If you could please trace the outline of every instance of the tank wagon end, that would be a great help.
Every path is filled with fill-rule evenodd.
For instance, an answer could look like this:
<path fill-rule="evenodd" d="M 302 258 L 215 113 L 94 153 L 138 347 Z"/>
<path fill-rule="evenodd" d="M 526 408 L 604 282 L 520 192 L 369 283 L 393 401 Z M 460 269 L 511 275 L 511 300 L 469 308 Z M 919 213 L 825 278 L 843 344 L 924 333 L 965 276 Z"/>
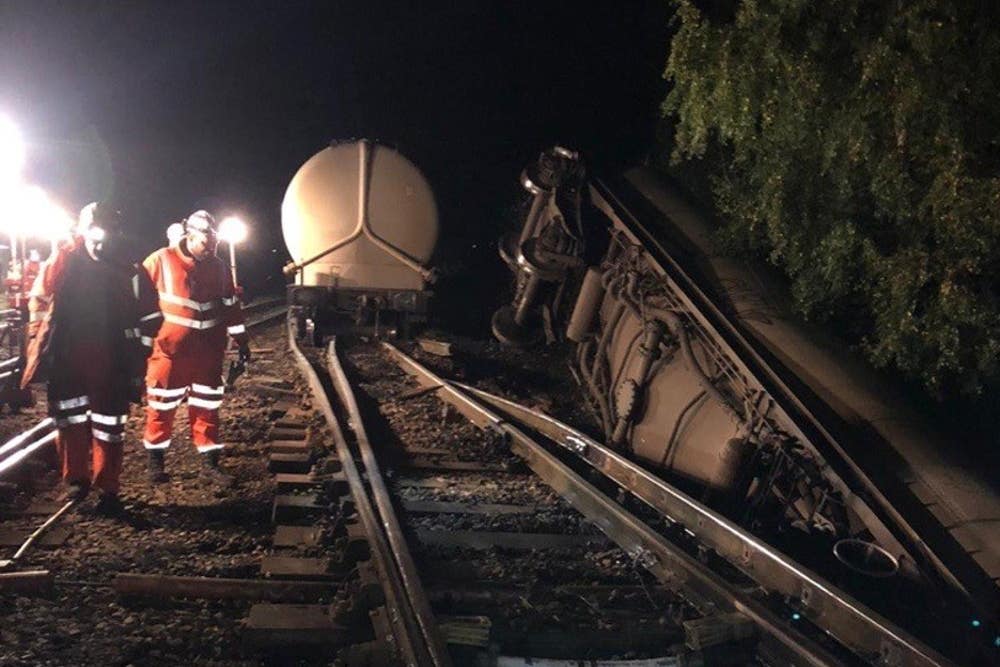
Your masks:
<path fill-rule="evenodd" d="M 432 189 L 421 171 L 398 151 L 366 139 L 330 145 L 306 161 L 293 177 L 282 202 L 282 232 L 292 261 L 285 267 L 285 274 L 294 278 L 287 294 L 300 337 L 308 334 L 319 344 L 324 336 L 342 327 L 388 329 L 406 333 L 411 325 L 425 321 L 435 273 L 427 266 L 436 245 L 439 231 L 438 209 Z"/>

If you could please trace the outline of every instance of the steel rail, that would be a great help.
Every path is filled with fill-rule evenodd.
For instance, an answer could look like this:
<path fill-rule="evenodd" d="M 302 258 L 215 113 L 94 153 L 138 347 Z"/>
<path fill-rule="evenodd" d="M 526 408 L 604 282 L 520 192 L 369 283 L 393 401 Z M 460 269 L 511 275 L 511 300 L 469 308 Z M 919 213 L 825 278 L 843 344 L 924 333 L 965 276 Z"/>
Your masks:
<path fill-rule="evenodd" d="M 804 634 L 787 620 L 781 618 L 749 593 L 728 582 L 613 501 L 560 461 L 543 446 L 476 400 L 467 395 L 388 343 L 382 344 L 404 371 L 415 377 L 421 386 L 438 388 L 437 395 L 481 428 L 504 435 L 510 440 L 512 448 L 543 480 L 663 583 L 679 590 L 693 604 L 706 614 L 728 611 L 740 612 L 752 621 L 761 633 L 765 649 L 791 665 L 845 665 L 842 660 Z"/>
<path fill-rule="evenodd" d="M 372 506 L 353 455 L 330 402 L 327 392 L 314 368 L 297 344 L 292 323 L 288 322 L 288 338 L 290 349 L 302 375 L 306 380 L 333 436 L 335 449 L 355 504 L 356 509 L 370 542 L 371 552 L 384 589 L 389 620 L 394 632 L 386 639 L 394 644 L 401 657 L 408 666 L 421 667 L 433 664 L 429 649 L 422 640 L 423 636 L 419 624 L 410 608 L 406 592 L 382 526 Z"/>
<path fill-rule="evenodd" d="M 452 663 L 445 644 L 441 636 L 428 600 L 394 510 L 390 496 L 380 471 L 379 465 L 367 434 L 353 390 L 340 363 L 336 350 L 336 339 L 328 347 L 328 368 L 340 401 L 348 412 L 348 424 L 355 434 L 357 447 L 360 452 L 373 498 L 398 567 L 401 579 L 435 667 L 450 667 Z"/>
<path fill-rule="evenodd" d="M 242 305 L 242 309 L 244 313 L 265 308 L 268 307 L 286 303 L 286 296 L 274 296 L 272 297 L 264 297 Z"/>
<path fill-rule="evenodd" d="M 859 655 L 891 656 L 899 667 L 948 665 L 953 664 L 922 642 L 830 583 L 641 467 L 575 429 L 541 413 L 498 396 L 461 383 L 454 383 L 463 389 L 568 450 L 661 513 L 683 526 L 698 539 L 765 588 L 802 601 L 801 614 Z"/>

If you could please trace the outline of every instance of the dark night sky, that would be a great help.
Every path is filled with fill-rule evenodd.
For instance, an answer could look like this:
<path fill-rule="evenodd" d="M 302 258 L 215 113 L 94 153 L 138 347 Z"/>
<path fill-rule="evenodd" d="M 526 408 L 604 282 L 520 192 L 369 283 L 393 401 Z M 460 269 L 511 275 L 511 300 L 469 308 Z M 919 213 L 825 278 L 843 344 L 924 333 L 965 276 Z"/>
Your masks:
<path fill-rule="evenodd" d="M 426 172 L 438 196 L 445 238 L 442 261 L 451 253 L 468 260 L 494 237 L 518 191 L 516 179 L 521 167 L 544 147 L 558 142 L 585 150 L 591 160 L 610 164 L 638 159 L 647 150 L 664 85 L 660 77 L 668 45 L 666 2 L 625 2 L 588 10 L 584 3 L 504 2 L 416 3 L 57 2 L 0 2 L 0 110 L 15 119 L 30 140 L 30 175 L 73 208 L 111 192 L 142 234 L 142 251 L 159 246 L 166 225 L 198 207 L 241 211 L 254 222 L 256 236 L 244 262 L 259 265 L 257 283 L 284 259 L 278 210 L 286 184 L 301 163 L 331 140 L 366 136 L 396 145 Z"/>

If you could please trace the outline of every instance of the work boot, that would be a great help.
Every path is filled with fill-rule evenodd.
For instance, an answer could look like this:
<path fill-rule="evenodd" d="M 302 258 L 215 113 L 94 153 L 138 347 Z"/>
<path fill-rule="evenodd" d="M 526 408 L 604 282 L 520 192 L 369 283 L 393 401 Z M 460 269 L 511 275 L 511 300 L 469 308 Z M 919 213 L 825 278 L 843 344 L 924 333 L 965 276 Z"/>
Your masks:
<path fill-rule="evenodd" d="M 161 484 L 167 482 L 169 478 L 164 469 L 164 449 L 150 449 L 148 452 L 148 473 L 150 484 Z"/>
<path fill-rule="evenodd" d="M 118 495 L 112 493 L 102 492 L 94 508 L 94 513 L 104 517 L 115 518 L 121 518 L 124 514 L 124 508 Z"/>
<path fill-rule="evenodd" d="M 85 480 L 77 480 L 73 481 L 67 482 L 65 492 L 63 496 L 63 501 L 82 501 L 88 495 L 90 487 L 89 481 Z"/>
<path fill-rule="evenodd" d="M 202 476 L 206 479 L 220 486 L 227 487 L 233 483 L 233 477 L 225 473 L 221 468 L 219 462 L 221 450 L 217 449 L 201 454 L 203 461 Z"/>

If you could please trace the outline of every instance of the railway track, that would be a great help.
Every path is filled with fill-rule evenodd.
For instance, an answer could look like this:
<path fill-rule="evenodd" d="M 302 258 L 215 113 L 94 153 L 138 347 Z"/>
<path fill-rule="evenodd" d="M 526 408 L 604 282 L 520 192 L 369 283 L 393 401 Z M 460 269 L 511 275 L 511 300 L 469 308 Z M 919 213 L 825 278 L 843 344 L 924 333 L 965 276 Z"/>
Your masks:
<path fill-rule="evenodd" d="M 106 530 L 123 548 L 115 555 L 77 540 L 68 553 L 40 549 L 38 567 L 0 581 L 0 596 L 15 595 L 12 611 L 0 612 L 6 646 L 23 645 L 30 628 L 11 630 L 8 615 L 31 617 L 32 599 L 10 592 L 46 592 L 55 599 L 44 622 L 56 641 L 17 655 L 0 648 L 0 663 L 43 659 L 66 665 L 114 656 L 125 664 L 147 654 L 159 661 L 173 654 L 240 664 L 289 659 L 344 665 L 565 665 L 616 658 L 636 667 L 695 664 L 948 665 L 946 658 L 701 506 L 584 435 L 532 409 L 441 377 L 391 345 L 364 341 L 332 344 L 327 350 L 300 349 L 289 327 L 263 326 L 259 369 L 237 393 L 253 396 L 228 428 L 252 433 L 225 461 L 237 465 L 237 492 L 198 489 L 182 466 L 170 489 L 142 491 L 128 503 L 136 521 L 117 527 L 84 516 L 73 529 Z M 99 639 L 78 640 L 95 610 L 110 605 L 111 618 L 95 629 L 124 637 L 114 648 Z M 282 311 L 260 306 L 262 322 Z M 847 612 L 855 616 L 848 633 L 842 624 Z M 798 596 L 786 595 L 790 580 L 798 586 Z M 68 613 L 67 628 L 54 626 Z"/>
<path fill-rule="evenodd" d="M 703 625 L 689 624 L 691 628 L 715 627 L 723 640 L 741 638 L 747 624 L 754 625 L 758 639 L 755 658 L 773 664 L 871 664 L 943 665 L 950 661 L 903 630 L 816 577 L 664 483 L 654 480 L 590 439 L 535 412 L 468 388 L 455 387 L 387 344 L 387 350 L 423 387 L 405 395 L 435 392 L 484 431 L 502 439 L 542 479 L 629 555 L 703 617 Z M 399 525 L 375 464 L 362 417 L 332 346 L 327 359 L 330 380 L 355 436 L 360 458 L 364 460 L 369 487 L 359 483 L 352 489 L 358 503 L 368 502 L 370 513 L 381 517 L 385 544 L 394 554 L 379 556 L 386 571 L 395 560 L 398 582 L 416 582 L 409 547 L 401 542 Z M 391 605 L 404 621 L 397 630 L 396 638 L 409 630 L 406 641 L 429 657 L 438 639 L 432 635 L 426 593 L 415 583 L 396 585 Z M 801 588 L 825 614 L 803 608 L 800 597 L 791 599 L 772 583 L 770 587 L 747 576 L 756 561 L 767 576 L 756 578 L 774 583 L 774 563 Z M 409 512 L 475 514 L 475 510 L 447 500 L 409 501 Z M 603 473 L 597 485 L 590 483 L 557 453 L 586 461 L 589 450 L 591 469 Z M 508 422 L 511 415 L 563 446 L 557 449 L 543 444 Z M 639 517 L 613 499 L 624 491 L 648 503 Z M 736 543 L 740 548 L 744 573 L 726 561 L 724 547 Z M 324 386 L 302 357 L 299 361 L 317 396 Z M 481 456 L 465 467 L 460 460 L 436 466 L 467 470 L 484 464 Z M 342 432 L 337 438 L 341 460 L 346 462 L 349 449 Z M 468 536 L 450 529 L 448 541 L 456 545 Z M 396 488 L 405 488 L 413 480 L 400 473 Z M 332 408 L 323 408 L 328 423 L 338 424 Z M 457 483 L 439 478 L 431 486 L 451 487 Z M 845 630 L 843 617 L 853 613 L 853 625 Z M 406 497 L 401 493 L 395 504 L 407 509 Z M 654 499 L 644 487 L 652 484 L 659 494 Z M 419 542 L 429 534 L 414 527 Z M 727 531 L 728 544 L 715 529 Z M 507 411 L 503 418 L 494 411 L 498 407 Z M 618 466 L 598 465 L 612 459 Z M 446 664 L 433 657 L 427 664 Z M 492 511 L 519 511 L 508 507 Z"/>
<path fill-rule="evenodd" d="M 326 374 L 338 405 L 323 409 L 334 428 L 338 454 L 349 480 L 354 455 L 365 468 L 365 481 L 351 485 L 360 516 L 373 515 L 369 523 L 381 529 L 385 537 L 372 540 L 380 572 L 397 568 L 398 576 L 389 575 L 389 615 L 402 619 L 392 636 L 395 642 L 407 648 L 405 662 L 412 664 L 477 664 L 490 645 L 493 651 L 538 659 L 538 655 L 568 659 L 640 655 L 646 660 L 668 660 L 667 647 L 682 640 L 679 622 L 692 608 L 638 569 L 634 559 L 618 548 L 568 504 L 519 463 L 502 441 L 452 414 L 443 418 L 434 398 L 422 390 L 410 391 L 403 375 L 377 347 L 361 345 L 343 351 L 363 399 L 361 408 L 334 347 L 314 365 L 300 358 L 315 393 L 326 386 L 320 378 Z M 393 473 L 389 482 L 383 479 L 374 452 Z M 373 423 L 378 436 L 368 436 Z"/>

